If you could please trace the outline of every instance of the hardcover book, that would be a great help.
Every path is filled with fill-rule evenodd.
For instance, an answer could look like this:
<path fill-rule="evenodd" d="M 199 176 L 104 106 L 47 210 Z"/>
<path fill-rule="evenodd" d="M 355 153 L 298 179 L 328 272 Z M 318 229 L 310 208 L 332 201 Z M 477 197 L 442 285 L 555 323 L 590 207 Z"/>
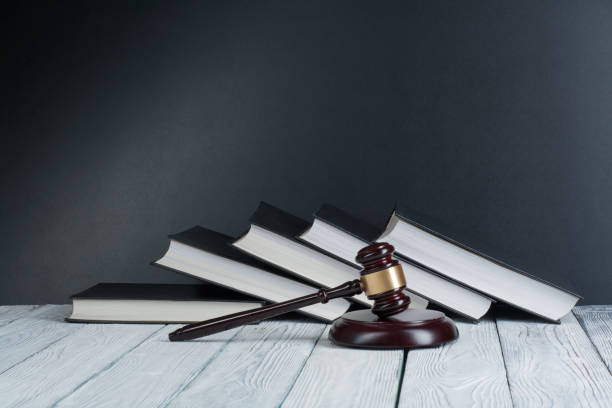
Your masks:
<path fill-rule="evenodd" d="M 381 230 L 362 220 L 330 204 L 323 204 L 319 210 L 314 214 L 315 219 L 311 227 L 299 237 L 313 245 L 334 253 L 348 261 L 356 264 L 355 254 L 360 248 L 373 242 L 380 236 Z M 424 268 L 410 263 L 401 257 L 397 256 L 405 275 L 408 289 L 433 303 L 454 311 L 472 319 L 479 319 L 487 312 L 491 304 L 491 299 Z"/>
<path fill-rule="evenodd" d="M 359 279 L 360 267 L 339 257 L 328 251 L 323 251 L 316 247 L 300 241 L 295 238 L 300 235 L 310 226 L 309 222 L 268 204 L 263 201 L 250 219 L 251 225 L 249 231 L 234 242 L 234 246 L 249 254 L 278 267 L 298 278 L 306 280 L 325 287 L 333 287 L 350 280 Z M 363 293 L 350 299 L 369 306 L 373 303 Z M 426 307 L 426 300 L 412 293 L 415 300 L 413 307 Z"/>
<path fill-rule="evenodd" d="M 90 288 L 72 296 L 73 308 L 72 315 L 65 320 L 73 322 L 155 323 L 187 323 L 196 322 L 259 307 L 266 302 L 226 289 L 212 285 L 119 283 L 100 283 Z"/>
<path fill-rule="evenodd" d="M 395 246 L 397 252 L 426 267 L 494 298 L 549 320 L 556 321 L 571 311 L 580 298 L 579 296 L 475 250 L 455 240 L 430 229 L 410 218 L 407 208 L 396 207 L 390 217 L 385 230 L 377 240 L 386 241 Z"/>
<path fill-rule="evenodd" d="M 170 236 L 170 245 L 164 256 L 153 264 L 182 273 L 261 299 L 273 302 L 279 302 L 307 295 L 316 292 L 318 288 L 296 280 L 288 278 L 285 273 L 240 251 L 231 245 L 234 239 L 224 234 L 198 226 Z M 335 299 L 325 304 L 317 304 L 300 309 L 301 312 L 326 321 L 331 321 L 342 315 L 349 308 L 350 304 L 346 299 Z"/>

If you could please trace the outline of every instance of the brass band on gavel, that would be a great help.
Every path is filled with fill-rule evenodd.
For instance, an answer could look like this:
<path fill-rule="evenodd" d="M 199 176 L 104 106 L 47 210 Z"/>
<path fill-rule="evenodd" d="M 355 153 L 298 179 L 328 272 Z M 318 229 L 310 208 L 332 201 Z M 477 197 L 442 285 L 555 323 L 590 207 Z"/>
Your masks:
<path fill-rule="evenodd" d="M 371 296 L 386 292 L 406 285 L 404 274 L 401 265 L 395 265 L 388 268 L 372 273 L 361 275 L 360 280 L 364 291 L 367 296 Z"/>

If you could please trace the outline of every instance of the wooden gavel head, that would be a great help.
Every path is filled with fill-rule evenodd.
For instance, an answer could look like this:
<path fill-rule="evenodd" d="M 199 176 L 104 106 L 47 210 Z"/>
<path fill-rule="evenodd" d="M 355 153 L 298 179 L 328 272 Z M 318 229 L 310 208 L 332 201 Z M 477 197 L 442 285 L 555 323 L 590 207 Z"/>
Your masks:
<path fill-rule="evenodd" d="M 356 257 L 356 261 L 363 265 L 363 269 L 360 274 L 360 281 L 364 292 L 368 298 L 374 301 L 372 312 L 378 316 L 383 318 L 403 311 L 409 307 L 410 299 L 404 290 L 406 286 L 405 277 L 401 266 L 398 261 L 392 258 L 394 251 L 394 247 L 386 242 L 372 244 L 364 248 L 359 251 Z"/>

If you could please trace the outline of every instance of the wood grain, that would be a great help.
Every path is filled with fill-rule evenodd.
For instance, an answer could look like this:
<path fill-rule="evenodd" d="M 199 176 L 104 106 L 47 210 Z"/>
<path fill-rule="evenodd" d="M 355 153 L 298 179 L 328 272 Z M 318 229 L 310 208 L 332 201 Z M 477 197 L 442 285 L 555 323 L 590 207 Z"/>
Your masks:
<path fill-rule="evenodd" d="M 158 325 L 136 325 L 90 324 L 47 347 L 26 360 L 0 375 L 0 406 L 23 407 L 38 407 L 51 405 L 74 390 L 102 370 L 106 368 L 162 327 Z"/>
<path fill-rule="evenodd" d="M 455 319 L 459 332 L 459 337 L 456 341 L 436 348 L 408 350 L 400 398 L 398 407 L 471 407 L 475 406 L 494 407 L 513 407 L 506 376 L 505 368 L 495 322 L 490 318 L 485 318 L 477 324 L 463 320 Z"/>
<path fill-rule="evenodd" d="M 369 350 L 337 347 L 328 340 L 329 325 L 320 338 L 316 346 L 297 380 L 283 403 L 283 407 L 393 407 L 395 403 L 403 361 L 403 350 Z"/>
<path fill-rule="evenodd" d="M 498 315 L 497 322 L 513 401 L 516 406 L 562 407 L 612 407 L 612 377 L 582 328 L 571 312 L 561 319 L 561 324 L 546 323 L 536 320 L 527 321 L 505 314 Z"/>
<path fill-rule="evenodd" d="M 402 363 L 402 351 L 372 351 L 334 347 L 327 339 L 327 328 L 319 323 L 272 321 L 242 328 L 232 339 L 233 333 L 219 333 L 220 338 L 173 344 L 166 340 L 166 334 L 177 327 L 146 325 L 89 325 L 64 323 L 71 306 L 51 306 L 34 307 L 0 307 L 0 323 L 0 367 L 5 367 L 0 377 L 0 406 L 195 406 L 373 406 L 393 406 L 397 397 L 399 406 L 508 406 L 508 388 L 503 385 L 500 348 L 503 352 L 514 406 L 612 406 L 612 376 L 609 371 L 612 306 L 579 306 L 558 325 L 501 314 L 496 319 L 501 346 L 495 347 L 495 324 L 490 319 L 475 325 L 459 320 L 460 339 L 456 342 L 436 349 L 410 351 L 407 356 L 401 395 L 397 395 Z"/>
<path fill-rule="evenodd" d="M 295 380 L 313 348 L 315 343 L 325 326 L 318 323 L 276 321 L 263 322 L 256 326 L 246 326 L 216 357 L 168 406 L 173 407 L 192 407 L 196 406 L 215 407 L 275 407 L 279 405 Z"/>
<path fill-rule="evenodd" d="M 56 405 L 60 407 L 140 407 L 163 406 L 198 374 L 240 329 L 235 329 L 195 341 L 172 343 L 168 340 L 168 333 L 177 329 L 181 325 L 173 325 L 165 328 L 128 353 L 113 365 L 83 385 Z"/>
<path fill-rule="evenodd" d="M 612 372 L 612 306 L 583 306 L 574 308 L 574 313 L 599 353 L 600 357 L 604 360 L 610 372 Z"/>
<path fill-rule="evenodd" d="M 586 305 L 584 306 L 577 306 L 572 310 L 576 311 L 597 312 L 612 312 L 612 305 Z"/>
<path fill-rule="evenodd" d="M 77 324 L 67 324 L 63 319 L 70 313 L 71 305 L 47 305 L 38 308 L 10 323 L 0 327 L 0 373 L 1 373 L 26 359 L 32 355 L 71 333 L 80 329 L 83 325 Z"/>
<path fill-rule="evenodd" d="M 37 306 L 31 305 L 17 305 L 13 306 L 0 306 L 0 326 L 3 326 L 26 315 L 33 310 Z"/>

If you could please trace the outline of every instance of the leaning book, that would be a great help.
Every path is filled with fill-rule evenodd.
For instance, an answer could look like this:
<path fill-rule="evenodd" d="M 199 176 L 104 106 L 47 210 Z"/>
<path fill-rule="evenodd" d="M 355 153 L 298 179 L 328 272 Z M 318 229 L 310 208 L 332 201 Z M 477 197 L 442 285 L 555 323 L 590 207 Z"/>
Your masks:
<path fill-rule="evenodd" d="M 323 204 L 319 210 L 314 214 L 315 219 L 311 227 L 302 234 L 299 238 L 325 250 L 334 253 L 355 264 L 355 255 L 360 248 L 373 242 L 381 233 L 380 229 L 349 213 L 329 204 Z M 471 319 L 478 320 L 488 311 L 491 305 L 491 299 L 420 266 L 415 265 L 397 255 L 396 257 L 402 266 L 407 282 L 406 286 L 412 292 L 417 293 L 434 304 L 455 312 Z M 412 299 L 414 295 L 409 295 Z"/>
<path fill-rule="evenodd" d="M 328 251 L 324 251 L 317 247 L 296 239 L 310 226 L 310 222 L 264 202 L 262 202 L 250 218 L 251 225 L 248 231 L 234 242 L 234 246 L 245 252 L 286 272 L 288 276 L 292 276 L 298 279 L 304 279 L 316 285 L 326 287 L 334 287 L 347 281 L 358 279 L 361 267 L 347 261 Z M 412 300 L 411 308 L 423 308 L 427 307 L 427 301 L 418 295 L 410 294 Z M 364 293 L 351 297 L 351 300 L 370 307 L 373 302 Z"/>
<path fill-rule="evenodd" d="M 158 266 L 194 277 L 260 299 L 272 302 L 279 302 L 307 295 L 316 292 L 318 288 L 301 281 L 287 277 L 286 273 L 248 255 L 231 245 L 235 238 L 226 235 L 200 226 L 196 226 L 188 230 L 169 236 L 170 242 L 168 249 L 164 255 L 153 264 Z M 325 304 L 317 304 L 300 309 L 300 312 L 325 321 L 331 321 L 345 313 L 351 304 L 345 299 L 334 299 Z"/>
<path fill-rule="evenodd" d="M 392 213 L 384 231 L 376 240 L 390 242 L 399 254 L 448 278 L 452 279 L 502 302 L 552 321 L 558 321 L 572 309 L 581 297 L 551 283 L 516 268 L 476 250 L 471 246 L 433 230 L 416 221 L 417 214 L 404 207 L 397 207 Z"/>

